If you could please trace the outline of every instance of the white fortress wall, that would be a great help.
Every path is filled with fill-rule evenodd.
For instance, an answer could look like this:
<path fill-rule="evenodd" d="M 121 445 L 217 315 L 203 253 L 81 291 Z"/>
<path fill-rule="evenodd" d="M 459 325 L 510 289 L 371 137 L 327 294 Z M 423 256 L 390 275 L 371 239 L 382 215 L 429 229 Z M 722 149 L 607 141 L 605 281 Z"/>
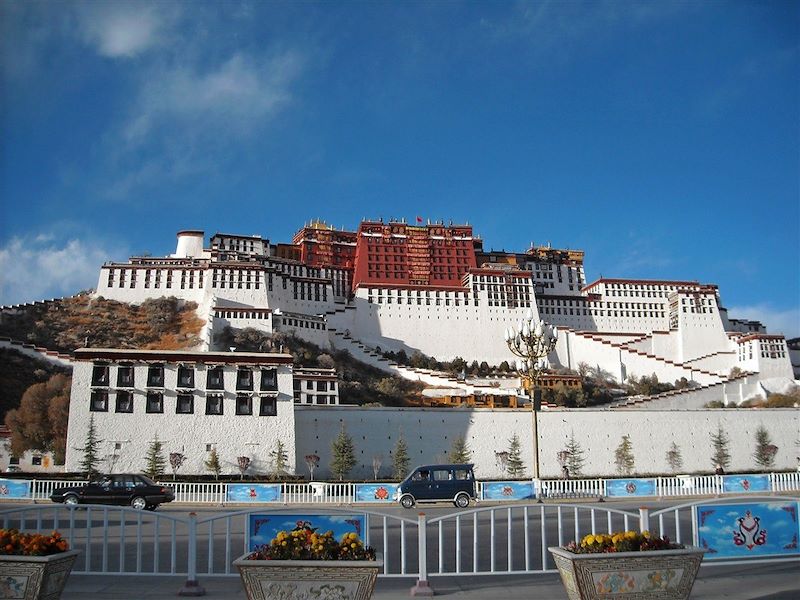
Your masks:
<path fill-rule="evenodd" d="M 720 352 L 704 357 L 684 362 L 685 365 L 707 371 L 714 372 L 727 376 L 732 368 L 738 364 L 737 354 L 734 350 Z"/>
<path fill-rule="evenodd" d="M 540 442 L 540 469 L 543 477 L 559 477 L 562 471 L 556 457 L 573 433 L 585 452 L 584 476 L 615 476 L 614 455 L 623 434 L 631 435 L 637 474 L 670 474 L 665 456 L 673 441 L 679 446 L 684 464 L 682 472 L 712 472 L 710 435 L 720 423 L 730 439 L 731 471 L 752 471 L 756 429 L 763 424 L 778 449 L 775 470 L 796 469 L 795 445 L 800 429 L 800 411 L 789 409 L 762 411 L 744 409 L 681 411 L 626 410 L 553 410 L 538 413 Z M 297 445 L 296 452 L 300 473 L 307 474 L 303 466 L 303 456 L 314 453 L 322 457 L 317 475 L 322 479 L 330 474 L 331 444 L 343 424 L 353 439 L 358 463 L 350 478 L 372 479 L 372 458 L 380 454 L 383 459 L 382 476 L 387 477 L 392 467 L 391 453 L 401 431 L 408 445 L 412 465 L 436 462 L 446 456 L 455 438 L 463 435 L 471 451 L 479 478 L 499 478 L 503 476 L 495 462 L 495 452 L 507 451 L 510 439 L 515 432 L 519 437 L 528 476 L 532 473 L 531 413 L 499 409 L 442 409 L 336 408 L 296 406 Z"/>

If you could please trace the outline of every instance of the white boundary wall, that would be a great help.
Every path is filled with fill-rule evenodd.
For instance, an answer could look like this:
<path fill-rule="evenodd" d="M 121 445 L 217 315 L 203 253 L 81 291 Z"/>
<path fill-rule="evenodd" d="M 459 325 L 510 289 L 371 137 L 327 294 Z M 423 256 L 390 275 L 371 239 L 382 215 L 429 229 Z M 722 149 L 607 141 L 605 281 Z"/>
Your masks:
<path fill-rule="evenodd" d="M 540 471 L 543 478 L 556 478 L 562 473 L 556 457 L 573 433 L 585 452 L 584 476 L 615 476 L 614 454 L 623 434 L 630 434 L 637 474 L 670 474 L 665 456 L 673 441 L 678 445 L 683 457 L 683 472 L 712 472 L 710 435 L 720 424 L 730 439 L 731 471 L 746 471 L 758 468 L 753 459 L 755 432 L 763 424 L 778 449 L 774 470 L 794 469 L 797 465 L 795 441 L 800 437 L 800 412 L 796 409 L 722 409 L 689 411 L 615 410 L 564 410 L 538 412 Z M 295 407 L 296 459 L 299 474 L 305 474 L 303 456 L 316 453 L 321 459 L 316 475 L 321 478 L 330 477 L 331 444 L 343 424 L 354 442 L 357 464 L 350 474 L 351 478 L 372 478 L 372 458 L 379 454 L 383 457 L 382 475 L 391 473 L 392 454 L 400 431 L 408 444 L 411 465 L 430 463 L 445 459 L 454 439 L 463 435 L 470 449 L 478 478 L 502 477 L 495 460 L 495 452 L 508 450 L 510 439 L 515 432 L 519 437 L 528 477 L 531 473 L 532 443 L 531 412 L 507 409 L 360 408 Z"/>

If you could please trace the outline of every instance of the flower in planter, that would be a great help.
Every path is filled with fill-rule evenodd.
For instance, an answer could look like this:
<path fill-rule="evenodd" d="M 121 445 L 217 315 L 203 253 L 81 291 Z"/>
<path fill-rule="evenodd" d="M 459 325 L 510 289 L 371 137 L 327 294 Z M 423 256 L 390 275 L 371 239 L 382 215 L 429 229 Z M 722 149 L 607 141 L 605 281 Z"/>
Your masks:
<path fill-rule="evenodd" d="M 39 556 L 45 556 L 65 552 L 70 548 L 67 542 L 58 531 L 53 531 L 50 535 L 22 533 L 15 529 L 0 529 L 0 555 Z"/>
<path fill-rule="evenodd" d="M 297 526 L 291 531 L 280 531 L 270 543 L 257 547 L 247 558 L 251 560 L 375 560 L 375 552 L 373 548 L 365 546 L 356 533 L 346 533 L 339 542 L 335 539 L 332 531 L 319 533 L 317 528 L 312 528 L 310 523 L 306 521 L 298 521 Z"/>
<path fill-rule="evenodd" d="M 578 542 L 572 541 L 564 548 L 572 553 L 583 554 L 648 551 L 678 549 L 685 548 L 682 544 L 671 543 L 667 536 L 661 537 L 652 536 L 649 532 L 624 531 L 611 534 L 589 534 L 585 536 Z"/>

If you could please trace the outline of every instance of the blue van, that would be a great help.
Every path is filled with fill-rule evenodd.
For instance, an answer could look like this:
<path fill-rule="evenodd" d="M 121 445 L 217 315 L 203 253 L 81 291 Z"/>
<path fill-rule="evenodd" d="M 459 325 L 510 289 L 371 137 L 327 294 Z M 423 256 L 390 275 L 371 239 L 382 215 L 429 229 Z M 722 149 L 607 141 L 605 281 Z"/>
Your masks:
<path fill-rule="evenodd" d="M 405 508 L 411 508 L 418 502 L 452 501 L 457 508 L 466 508 L 476 497 L 476 485 L 473 470 L 473 464 L 440 464 L 438 465 L 424 465 L 416 467 L 398 486 L 395 498 Z"/>

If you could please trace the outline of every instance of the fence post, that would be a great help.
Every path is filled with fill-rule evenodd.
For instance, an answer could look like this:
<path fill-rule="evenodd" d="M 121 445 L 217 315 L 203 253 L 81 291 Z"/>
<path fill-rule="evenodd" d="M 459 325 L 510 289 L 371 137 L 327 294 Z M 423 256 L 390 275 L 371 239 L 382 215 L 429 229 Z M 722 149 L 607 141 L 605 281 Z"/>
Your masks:
<path fill-rule="evenodd" d="M 419 513 L 418 518 L 418 564 L 419 574 L 417 582 L 410 590 L 410 596 L 424 596 L 426 597 L 434 595 L 434 591 L 429 585 L 427 578 L 427 518 L 425 513 Z"/>
<path fill-rule="evenodd" d="M 640 533 L 647 531 L 649 531 L 650 527 L 649 522 L 649 508 L 645 507 L 639 507 L 639 527 Z"/>
<path fill-rule="evenodd" d="M 207 593 L 197 580 L 197 516 L 195 512 L 189 513 L 188 530 L 188 553 L 187 580 L 178 592 L 178 596 L 203 596 Z"/>

